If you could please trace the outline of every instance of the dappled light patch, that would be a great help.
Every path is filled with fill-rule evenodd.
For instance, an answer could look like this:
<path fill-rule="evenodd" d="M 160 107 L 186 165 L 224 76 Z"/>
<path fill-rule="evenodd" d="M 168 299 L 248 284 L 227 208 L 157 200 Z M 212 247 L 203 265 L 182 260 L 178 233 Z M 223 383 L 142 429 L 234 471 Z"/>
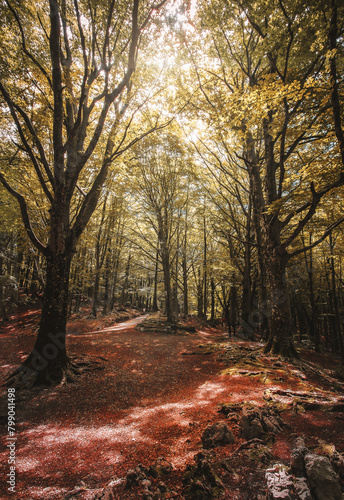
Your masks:
<path fill-rule="evenodd" d="M 28 493 L 33 500 L 44 498 L 50 499 L 61 498 L 63 494 L 66 494 L 68 490 L 67 488 L 45 487 L 47 488 L 35 487 L 32 487 L 28 488 Z"/>
<path fill-rule="evenodd" d="M 227 387 L 224 385 L 220 383 L 211 382 L 207 382 L 203 384 L 197 389 L 197 390 L 195 394 L 195 398 L 201 400 L 208 401 L 215 398 L 221 393 L 227 391 Z"/>
<path fill-rule="evenodd" d="M 37 459 L 33 458 L 19 457 L 16 462 L 19 471 L 24 472 L 34 470 L 40 466 L 40 461 Z"/>

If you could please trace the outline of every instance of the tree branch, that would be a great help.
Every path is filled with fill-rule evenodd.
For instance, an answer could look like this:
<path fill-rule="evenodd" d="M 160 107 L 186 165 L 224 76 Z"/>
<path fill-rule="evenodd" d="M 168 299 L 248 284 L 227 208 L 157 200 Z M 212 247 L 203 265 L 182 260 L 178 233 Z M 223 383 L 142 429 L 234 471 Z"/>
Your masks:
<path fill-rule="evenodd" d="M 330 75 L 332 82 L 331 102 L 332 106 L 334 122 L 335 132 L 339 147 L 341 156 L 342 165 L 344 169 L 344 136 L 341 121 L 341 107 L 338 86 L 336 59 L 337 40 L 338 36 L 337 17 L 337 8 L 336 1 L 332 0 L 332 11 L 330 24 L 329 39 L 330 50 L 334 52 L 330 59 Z M 342 169 L 341 175 L 344 179 L 344 172 Z"/>
<path fill-rule="evenodd" d="M 25 150 L 29 156 L 33 165 L 42 188 L 48 199 L 52 204 L 53 197 L 48 188 L 44 179 L 40 168 L 38 164 L 34 153 L 26 138 L 21 124 L 16 113 L 16 109 L 20 112 L 28 126 L 28 127 L 39 150 L 41 159 L 50 181 L 54 188 L 54 180 L 44 154 L 43 148 L 29 119 L 25 112 L 17 105 L 13 101 L 0 81 L 0 90 L 10 110 L 11 115 L 15 124 Z"/>
<path fill-rule="evenodd" d="M 12 196 L 16 198 L 19 204 L 24 225 L 29 238 L 34 245 L 43 255 L 47 255 L 47 248 L 39 241 L 34 232 L 32 228 L 27 209 L 27 205 L 23 196 L 10 186 L 4 177 L 4 176 L 0 171 L 0 181 L 6 189 Z"/>
<path fill-rule="evenodd" d="M 285 240 L 281 246 L 285 250 L 289 244 L 290 245 L 301 232 L 305 226 L 315 213 L 317 207 L 322 197 L 322 193 L 316 193 L 313 181 L 310 187 L 312 194 L 312 202 L 310 202 L 309 209 L 306 215 L 300 220 L 298 224 L 290 236 Z"/>
<path fill-rule="evenodd" d="M 61 69 L 60 37 L 60 19 L 57 2 L 56 0 L 49 0 L 50 6 L 51 32 L 50 30 L 50 51 L 52 67 L 52 77 L 54 100 L 53 129 L 54 172 L 55 182 L 60 185 L 64 185 L 65 181 L 64 174 L 63 132 L 63 114 L 64 116 L 63 103 L 62 73 Z"/>
<path fill-rule="evenodd" d="M 47 72 L 44 68 L 34 56 L 28 50 L 26 46 L 26 43 L 24 31 L 21 22 L 17 13 L 13 8 L 9 2 L 8 0 L 5 0 L 8 7 L 13 15 L 14 16 L 19 28 L 21 34 L 22 42 L 22 49 L 23 51 L 29 58 L 39 69 L 45 77 L 47 80 L 51 88 L 53 88 L 52 82 L 50 77 Z"/>
<path fill-rule="evenodd" d="M 328 237 L 334 229 L 344 222 L 344 216 L 329 226 L 325 231 L 322 236 L 315 241 L 311 244 L 295 251 L 289 254 L 288 255 L 288 259 L 289 259 L 303 252 L 306 252 L 316 246 Z"/>

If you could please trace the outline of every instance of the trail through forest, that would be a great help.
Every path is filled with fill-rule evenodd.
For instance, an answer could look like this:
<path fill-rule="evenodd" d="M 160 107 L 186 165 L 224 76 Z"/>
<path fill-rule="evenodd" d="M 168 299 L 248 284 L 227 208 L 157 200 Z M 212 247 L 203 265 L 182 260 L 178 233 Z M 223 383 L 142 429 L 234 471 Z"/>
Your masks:
<path fill-rule="evenodd" d="M 220 329 L 202 328 L 193 333 L 174 334 L 142 331 L 139 324 L 148 316 L 140 317 L 98 330 L 79 333 L 75 329 L 67 336 L 68 350 L 72 357 L 85 362 L 86 371 L 74 383 L 17 395 L 16 423 L 16 499 L 29 499 L 94 498 L 111 479 L 113 486 L 118 484 L 118 498 L 142 498 L 124 489 L 127 471 L 141 463 L 147 467 L 161 456 L 174 466 L 175 472 L 170 477 L 172 495 L 165 498 L 182 498 L 181 476 L 186 466 L 202 448 L 201 436 L 206 426 L 225 419 L 236 437 L 234 443 L 221 448 L 222 458 L 232 454 L 244 440 L 238 434 L 238 422 L 234 417 L 218 414 L 222 404 L 256 403 L 262 406 L 264 393 L 268 389 L 279 390 L 309 391 L 316 387 L 318 394 L 330 394 L 316 381 L 307 381 L 297 369 L 273 358 L 260 358 L 258 371 L 254 353 L 260 353 L 261 344 L 232 339 L 229 344 L 227 333 Z M 272 448 L 274 460 L 288 461 L 295 435 L 304 435 L 308 445 L 316 447 L 321 440 L 335 444 L 337 450 L 344 452 L 344 439 L 340 432 L 343 421 L 343 413 L 324 413 L 319 407 L 316 411 L 290 412 L 288 420 L 292 427 L 291 431 L 277 435 Z M 264 492 L 264 473 L 255 464 L 240 457 L 235 475 L 231 474 L 231 498 L 250 498 L 250 489 Z M 9 373 L 13 367 L 7 360 L 14 360 L 15 348 L 23 354 L 29 351 L 35 337 L 30 335 L 16 337 L 4 334 L 1 340 L 1 375 Z M 249 352 L 251 367 L 247 365 L 231 371 L 225 358 L 218 355 L 223 347 L 232 353 Z M 6 446 L 7 425 L 2 425 L 3 450 L 1 456 L 2 477 L 6 476 L 8 450 Z M 1 498 L 7 498 L 6 485 L 2 482 Z M 4 409 L 1 414 L 4 421 Z"/>

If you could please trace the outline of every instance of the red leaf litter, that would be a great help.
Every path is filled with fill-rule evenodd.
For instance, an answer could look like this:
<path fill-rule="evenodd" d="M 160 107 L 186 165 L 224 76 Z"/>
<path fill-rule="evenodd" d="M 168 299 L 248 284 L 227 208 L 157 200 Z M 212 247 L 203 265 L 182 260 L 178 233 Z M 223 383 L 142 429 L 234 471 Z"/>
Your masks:
<path fill-rule="evenodd" d="M 264 391 L 270 387 L 297 390 L 306 383 L 295 375 L 263 383 L 259 378 L 235 374 L 220 374 L 226 367 L 216 351 L 212 352 L 199 348 L 200 344 L 228 343 L 229 339 L 221 329 L 202 328 L 195 333 L 175 334 L 143 332 L 137 327 L 144 317 L 140 316 L 120 324 L 110 325 L 101 320 L 75 321 L 68 325 L 67 345 L 69 354 L 77 358 L 101 363 L 103 368 L 84 372 L 74 383 L 16 394 L 16 464 L 16 492 L 12 497 L 7 488 L 8 460 L 9 456 L 7 420 L 7 389 L 2 387 L 1 432 L 1 498 L 32 499 L 57 499 L 70 498 L 69 492 L 78 490 L 78 495 L 72 498 L 91 498 L 111 481 L 113 485 L 118 484 L 118 499 L 141 497 L 124 490 L 126 472 L 140 464 L 148 466 L 162 456 L 176 468 L 169 481 L 169 488 L 175 491 L 174 498 L 183 498 L 181 478 L 186 466 L 202 448 L 201 435 L 207 425 L 226 418 L 218 412 L 220 403 L 255 402 L 262 406 Z M 288 462 L 294 439 L 297 435 L 305 438 L 307 447 L 317 446 L 319 439 L 334 444 L 338 452 L 344 452 L 344 441 L 342 433 L 343 413 L 327 413 L 319 410 L 300 413 L 287 412 L 283 416 L 292 427 L 292 431 L 279 434 L 273 446 L 274 460 Z M 0 337 L 0 351 L 1 374 L 4 378 L 28 355 L 35 339 L 34 330 L 40 311 L 34 311 L 23 318 L 8 323 Z M 238 461 L 238 469 L 227 482 L 234 489 L 227 489 L 224 498 L 251 499 L 246 486 L 255 465 Z M 236 442 L 217 450 L 220 459 L 230 456 L 242 441 L 239 435 L 237 422 L 228 419 L 228 425 L 236 436 Z M 253 343 L 231 340 L 244 347 Z M 237 480 L 245 476 L 247 481 Z"/>

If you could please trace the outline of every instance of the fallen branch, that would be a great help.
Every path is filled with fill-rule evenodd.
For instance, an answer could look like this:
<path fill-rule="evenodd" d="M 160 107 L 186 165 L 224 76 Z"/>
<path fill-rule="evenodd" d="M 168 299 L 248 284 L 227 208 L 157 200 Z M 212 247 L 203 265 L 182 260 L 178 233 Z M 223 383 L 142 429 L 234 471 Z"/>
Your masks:
<path fill-rule="evenodd" d="M 253 439 L 246 441 L 240 444 L 235 450 L 232 454 L 232 456 L 239 452 L 239 451 L 248 447 L 253 444 L 259 444 L 263 445 L 266 443 L 262 440 L 257 438 L 253 438 Z"/>

